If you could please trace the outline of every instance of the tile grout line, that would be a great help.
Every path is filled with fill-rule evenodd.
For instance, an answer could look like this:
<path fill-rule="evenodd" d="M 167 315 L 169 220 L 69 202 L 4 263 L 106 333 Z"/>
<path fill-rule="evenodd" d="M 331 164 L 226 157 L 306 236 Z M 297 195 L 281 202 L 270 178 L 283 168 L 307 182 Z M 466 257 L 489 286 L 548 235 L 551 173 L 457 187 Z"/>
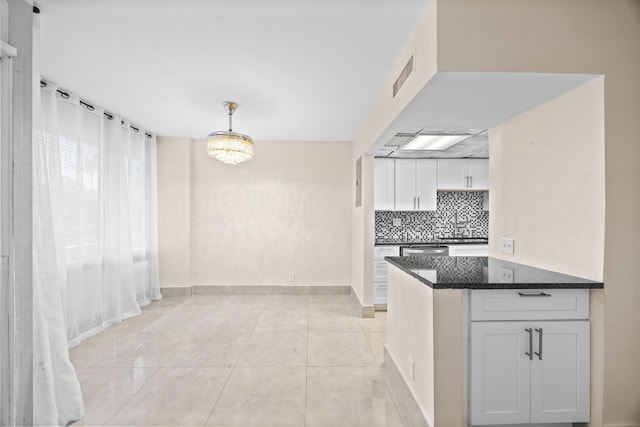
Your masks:
<path fill-rule="evenodd" d="M 259 315 L 255 321 L 251 323 L 250 329 L 241 331 L 228 330 L 229 333 L 249 333 L 249 340 L 243 345 L 241 350 L 236 358 L 226 365 L 227 371 L 227 376 L 220 389 L 218 396 L 212 404 L 211 408 L 207 417 L 204 421 L 205 426 L 216 418 L 213 415 L 225 392 L 228 392 L 227 388 L 236 369 L 243 367 L 240 363 L 243 355 L 247 353 L 250 338 L 258 334 L 295 334 L 306 331 L 306 358 L 304 363 L 296 365 L 292 363 L 276 364 L 272 366 L 246 366 L 257 368 L 275 368 L 286 367 L 299 369 L 305 367 L 305 378 L 304 385 L 305 389 L 304 402 L 304 421 L 300 424 L 306 427 L 314 419 L 309 419 L 308 415 L 309 381 L 311 368 L 343 368 L 347 369 L 358 368 L 376 368 L 376 372 L 381 372 L 381 366 L 377 361 L 373 349 L 373 341 L 369 340 L 367 334 L 371 332 L 380 332 L 378 331 L 365 331 L 365 326 L 362 322 L 358 322 L 357 330 L 340 330 L 341 326 L 326 331 L 322 330 L 312 332 L 311 323 L 311 309 L 317 307 L 312 302 L 311 298 L 308 297 L 303 300 L 296 301 L 292 300 L 289 302 L 294 302 L 294 305 L 285 304 L 289 301 L 282 301 L 282 307 L 269 304 L 258 306 L 253 306 L 253 310 Z M 327 364 L 323 364 L 315 366 L 310 366 L 310 333 L 325 335 L 339 335 L 356 333 L 360 333 L 364 338 L 374 363 L 373 365 L 348 365 L 340 364 L 340 366 Z M 305 329 L 297 331 L 280 330 L 278 329 L 262 331 L 258 329 L 261 316 L 267 311 L 280 311 L 284 310 L 289 311 L 299 310 L 305 304 L 307 308 L 307 324 Z M 175 350 L 158 366 L 151 373 L 150 377 L 130 396 L 126 400 L 119 408 L 115 410 L 107 420 L 106 424 L 113 421 L 122 411 L 124 407 L 130 403 L 147 383 L 159 375 L 161 375 L 160 370 L 167 368 L 170 361 L 179 350 Z M 322 317 L 340 317 L 341 310 L 329 310 Z M 182 305 L 179 305 L 163 312 L 160 318 L 175 312 Z M 195 332 L 207 329 L 206 322 L 202 322 L 196 330 L 190 333 L 191 336 L 195 335 Z M 248 309 L 250 307 L 244 304 L 241 299 L 232 301 L 239 304 L 238 308 Z M 235 304 L 230 304 L 228 301 L 222 306 L 233 310 Z M 384 379 L 387 392 L 390 396 L 390 391 L 386 378 Z M 395 400 L 392 400 L 397 413 L 399 413 L 397 405 Z M 205 368 L 208 366 L 191 366 L 198 368 Z M 185 368 L 185 366 L 175 366 L 178 368 Z M 83 370 L 91 368 L 84 367 Z M 217 307 L 218 310 L 223 307 Z M 217 330 L 214 326 L 213 330 Z M 402 422 L 404 426 L 404 420 Z"/>
<path fill-rule="evenodd" d="M 106 420 L 103 426 L 107 426 L 112 419 L 135 397 L 140 391 L 152 378 L 156 376 L 161 367 L 155 367 L 155 371 L 149 377 L 135 392 L 131 394 L 127 400 L 114 411 L 112 415 Z M 127 369 L 126 367 L 121 369 Z"/>
<path fill-rule="evenodd" d="M 380 374 L 383 378 L 384 383 L 388 393 L 391 398 L 391 399 L 402 424 L 406 427 L 408 425 L 407 424 L 403 415 L 398 406 L 396 396 L 391 392 L 391 388 L 388 383 L 386 375 L 384 374 L 384 370 L 382 366 L 379 367 Z"/>
<path fill-rule="evenodd" d="M 368 337 L 367 338 L 367 334 L 362 327 L 362 325 L 360 325 L 361 330 L 366 343 L 369 350 L 377 367 L 379 367 L 378 362 L 376 358 L 376 356 L 370 341 Z"/>
<path fill-rule="evenodd" d="M 303 426 L 306 427 L 307 421 L 307 407 L 308 389 L 309 367 L 309 344 L 310 322 L 311 304 L 311 300 L 309 297 L 307 305 L 307 331 L 306 335 L 307 339 L 307 354 L 305 366 L 305 389 L 304 412 L 304 419 Z"/>
<path fill-rule="evenodd" d="M 214 412 L 216 407 L 220 401 L 224 392 L 226 389 L 232 376 L 235 371 L 242 356 L 247 349 L 247 346 L 251 338 L 256 331 L 256 327 L 259 320 L 259 316 L 252 328 L 250 333 L 247 338 L 248 342 L 244 344 L 244 348 L 240 353 L 231 367 L 225 383 L 220 392 L 210 411 L 208 416 L 203 425 L 205 427 L 209 422 Z M 264 312 L 264 307 L 261 307 L 261 311 Z"/>
<path fill-rule="evenodd" d="M 405 421 L 398 407 L 397 403 L 396 398 L 391 391 L 386 377 L 384 373 L 384 369 L 382 365 L 384 364 L 384 359 L 382 364 L 377 366 L 378 371 L 382 377 L 385 384 L 385 387 L 389 396 L 390 396 L 392 402 L 402 424 L 406 427 Z M 360 325 L 366 340 L 371 352 L 374 353 L 373 349 L 369 340 L 366 333 L 362 327 L 362 323 Z M 380 331 L 369 331 L 372 332 L 382 332 Z M 386 335 L 386 327 L 384 332 Z M 375 353 L 374 355 L 374 361 L 375 359 Z M 377 359 L 376 362 L 377 365 Z"/>
<path fill-rule="evenodd" d="M 127 400 L 109 417 L 103 425 L 106 426 L 140 391 L 140 390 L 152 380 L 164 366 L 173 356 L 178 350 L 174 350 L 168 358 L 159 366 L 155 367 L 155 371 L 149 377 Z M 171 310 L 169 310 L 153 322 L 154 323 L 166 315 Z M 129 366 L 124 368 L 130 368 Z M 134 334 L 133 332 L 129 334 Z"/>
<path fill-rule="evenodd" d="M 224 385 L 221 390 L 210 411 L 208 416 L 203 425 L 203 427 L 205 427 L 209 422 L 217 405 L 219 402 L 229 382 L 232 375 L 235 370 L 236 365 L 234 364 L 231 368 L 228 375 Z"/>
<path fill-rule="evenodd" d="M 304 421 L 303 426 L 306 427 L 307 425 L 307 402 L 309 383 L 309 330 L 311 326 L 311 297 L 307 301 L 307 358 L 304 369 Z"/>

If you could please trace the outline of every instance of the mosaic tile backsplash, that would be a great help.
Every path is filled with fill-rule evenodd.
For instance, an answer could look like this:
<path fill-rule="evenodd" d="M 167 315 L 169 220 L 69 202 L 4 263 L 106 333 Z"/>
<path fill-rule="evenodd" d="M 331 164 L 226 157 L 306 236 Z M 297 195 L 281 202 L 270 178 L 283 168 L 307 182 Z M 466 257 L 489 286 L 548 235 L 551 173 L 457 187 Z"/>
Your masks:
<path fill-rule="evenodd" d="M 483 210 L 484 199 L 483 192 L 443 192 L 439 191 L 437 195 L 437 211 L 375 211 L 375 231 L 376 239 L 421 240 L 421 241 L 445 237 L 488 237 L 488 228 L 489 212 Z M 401 219 L 401 226 L 393 226 L 393 218 Z M 457 214 L 457 228 L 454 222 Z"/>

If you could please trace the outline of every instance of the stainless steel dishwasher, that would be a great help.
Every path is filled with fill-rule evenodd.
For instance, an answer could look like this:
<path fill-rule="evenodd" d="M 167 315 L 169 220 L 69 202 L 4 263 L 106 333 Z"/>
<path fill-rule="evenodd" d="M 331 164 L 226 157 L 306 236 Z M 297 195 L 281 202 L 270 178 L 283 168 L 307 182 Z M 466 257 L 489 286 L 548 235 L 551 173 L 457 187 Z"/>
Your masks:
<path fill-rule="evenodd" d="M 414 246 L 400 246 L 400 256 L 420 257 L 433 256 L 449 256 L 449 250 L 448 246 L 436 245 L 416 245 Z"/>

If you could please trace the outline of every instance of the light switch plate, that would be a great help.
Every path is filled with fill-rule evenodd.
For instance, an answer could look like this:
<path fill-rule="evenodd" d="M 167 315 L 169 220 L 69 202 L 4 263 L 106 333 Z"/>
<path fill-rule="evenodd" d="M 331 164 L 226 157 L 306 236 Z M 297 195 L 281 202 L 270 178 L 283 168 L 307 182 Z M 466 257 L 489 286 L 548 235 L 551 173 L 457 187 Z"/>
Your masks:
<path fill-rule="evenodd" d="M 501 245 L 501 252 L 504 253 L 509 254 L 513 254 L 514 252 L 514 239 L 510 238 L 502 238 L 500 239 Z"/>
<path fill-rule="evenodd" d="M 402 221 L 401 218 L 393 218 L 392 221 L 393 226 L 400 226 L 402 225 Z"/>

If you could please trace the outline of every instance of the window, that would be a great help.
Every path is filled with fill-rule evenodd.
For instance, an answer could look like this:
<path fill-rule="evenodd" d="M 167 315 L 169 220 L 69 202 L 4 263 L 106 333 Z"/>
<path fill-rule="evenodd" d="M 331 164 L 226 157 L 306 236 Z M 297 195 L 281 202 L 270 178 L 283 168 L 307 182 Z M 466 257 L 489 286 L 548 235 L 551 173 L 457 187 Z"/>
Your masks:
<path fill-rule="evenodd" d="M 79 262 L 98 261 L 101 257 L 101 214 L 100 187 L 102 124 L 102 117 L 84 108 L 79 108 L 67 101 L 59 102 L 59 113 L 62 118 L 80 114 L 79 120 L 60 120 L 59 152 L 60 160 L 60 174 L 62 182 L 62 199 L 63 203 L 65 260 L 67 264 Z"/>

